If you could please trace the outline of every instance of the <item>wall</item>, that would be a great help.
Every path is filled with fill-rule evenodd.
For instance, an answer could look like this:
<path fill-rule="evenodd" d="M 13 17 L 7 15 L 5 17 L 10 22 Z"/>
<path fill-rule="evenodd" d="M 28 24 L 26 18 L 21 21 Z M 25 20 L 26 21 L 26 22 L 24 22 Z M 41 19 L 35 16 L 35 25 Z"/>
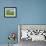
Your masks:
<path fill-rule="evenodd" d="M 46 24 L 46 0 L 0 0 L 0 44 L 7 44 L 8 42 L 7 35 L 8 37 L 9 32 L 16 32 L 17 33 L 18 32 L 17 28 L 17 24 Z M 4 7 L 17 7 L 17 17 L 15 18 L 4 18 Z"/>

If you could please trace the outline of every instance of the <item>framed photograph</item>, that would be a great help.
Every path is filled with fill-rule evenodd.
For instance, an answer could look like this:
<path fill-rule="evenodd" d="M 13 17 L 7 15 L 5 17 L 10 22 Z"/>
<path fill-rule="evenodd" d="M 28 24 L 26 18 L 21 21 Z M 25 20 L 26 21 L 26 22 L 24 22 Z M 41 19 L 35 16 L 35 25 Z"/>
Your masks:
<path fill-rule="evenodd" d="M 16 18 L 17 14 L 17 8 L 15 7 L 5 7 L 4 10 L 4 17 L 7 18 Z"/>

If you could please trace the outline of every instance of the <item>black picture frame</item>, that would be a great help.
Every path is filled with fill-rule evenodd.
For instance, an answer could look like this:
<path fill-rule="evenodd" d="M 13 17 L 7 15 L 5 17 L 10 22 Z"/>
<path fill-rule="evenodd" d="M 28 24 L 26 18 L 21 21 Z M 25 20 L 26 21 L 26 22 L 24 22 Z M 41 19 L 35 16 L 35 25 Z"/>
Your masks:
<path fill-rule="evenodd" d="M 17 16 L 17 8 L 15 7 L 4 7 L 4 18 L 16 18 Z M 6 15 L 6 10 L 9 9 L 14 11 L 14 13 L 13 17 L 12 15 L 10 16 Z M 14 10 L 14 9 L 15 9 L 16 10 Z"/>

